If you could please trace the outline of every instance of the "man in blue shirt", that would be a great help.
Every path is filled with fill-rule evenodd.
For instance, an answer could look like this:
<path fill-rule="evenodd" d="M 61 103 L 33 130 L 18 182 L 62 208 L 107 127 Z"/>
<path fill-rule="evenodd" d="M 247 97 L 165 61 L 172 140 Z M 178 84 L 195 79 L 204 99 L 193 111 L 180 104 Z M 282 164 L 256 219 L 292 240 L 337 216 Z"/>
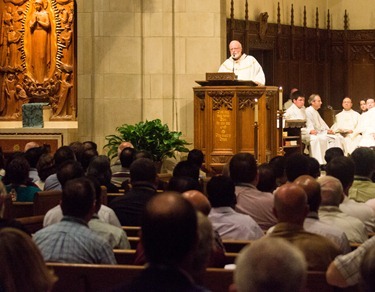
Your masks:
<path fill-rule="evenodd" d="M 95 190 L 92 182 L 87 178 L 82 177 L 68 181 L 63 188 L 61 207 L 64 216 L 60 222 L 41 229 L 34 236 L 34 240 L 40 249 L 45 261 L 52 262 L 81 263 L 106 264 L 117 264 L 110 244 L 103 238 L 98 235 L 88 227 L 87 223 L 91 218 L 95 210 Z"/>

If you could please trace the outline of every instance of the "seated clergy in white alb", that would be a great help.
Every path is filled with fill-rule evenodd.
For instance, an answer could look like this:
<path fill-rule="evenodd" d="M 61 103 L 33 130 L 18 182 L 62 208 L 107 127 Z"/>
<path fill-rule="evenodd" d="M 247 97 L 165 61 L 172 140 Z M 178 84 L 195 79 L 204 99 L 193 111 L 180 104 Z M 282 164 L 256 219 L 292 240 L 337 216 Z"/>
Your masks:
<path fill-rule="evenodd" d="M 358 145 L 360 138 L 360 136 L 352 134 L 357 126 L 360 116 L 360 114 L 352 109 L 352 101 L 349 97 L 345 97 L 342 102 L 343 110 L 335 116 L 335 122 L 331 128 L 336 134 L 336 135 L 340 135 L 344 137 L 345 143 L 345 148 L 344 150 L 346 154 L 351 154 Z"/>
<path fill-rule="evenodd" d="M 374 99 L 369 97 L 366 101 L 366 105 L 368 109 L 368 111 L 363 113 L 362 114 L 359 120 L 357 128 L 355 130 L 354 135 L 360 135 L 361 138 L 358 145 L 360 147 L 370 147 L 375 146 L 375 109 L 374 104 L 375 106 Z"/>
<path fill-rule="evenodd" d="M 290 97 L 292 101 L 292 105 L 286 110 L 284 116 L 285 120 L 306 120 L 305 105 L 304 107 L 305 102 L 305 98 L 303 94 L 299 91 L 298 90 L 293 92 L 292 93 Z M 309 144 L 309 136 L 307 132 L 305 127 L 304 127 L 302 128 L 301 129 L 301 137 L 303 142 L 307 145 Z"/>
<path fill-rule="evenodd" d="M 229 45 L 229 48 L 231 56 L 221 65 L 218 72 L 232 72 L 236 75 L 238 80 L 250 80 L 260 85 L 265 85 L 265 76 L 263 70 L 261 66 L 256 59 L 252 56 L 242 53 L 242 46 L 240 42 L 236 40 L 232 40 Z"/>
<path fill-rule="evenodd" d="M 305 108 L 304 104 L 305 102 L 305 98 L 303 94 L 299 91 L 296 91 L 291 94 L 292 105 L 285 111 L 284 118 L 287 120 L 306 120 Z"/>
<path fill-rule="evenodd" d="M 312 94 L 309 98 L 309 102 L 310 106 L 306 110 L 306 124 L 307 132 L 310 136 L 310 155 L 318 160 L 321 165 L 326 164 L 324 157 L 326 150 L 332 147 L 338 147 L 343 149 L 344 139 L 342 136 L 336 136 L 321 117 L 318 111 L 322 104 L 321 97 L 317 94 Z"/>

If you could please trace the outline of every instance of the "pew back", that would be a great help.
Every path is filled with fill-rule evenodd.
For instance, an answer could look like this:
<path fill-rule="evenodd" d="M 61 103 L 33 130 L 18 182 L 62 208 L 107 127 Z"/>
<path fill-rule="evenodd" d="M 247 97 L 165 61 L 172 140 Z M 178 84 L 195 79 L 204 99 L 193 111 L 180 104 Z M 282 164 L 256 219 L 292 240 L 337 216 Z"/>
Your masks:
<path fill-rule="evenodd" d="M 59 278 L 51 292 L 67 291 L 74 292 L 109 291 L 120 285 L 128 286 L 134 278 L 139 275 L 143 268 L 142 266 L 126 265 L 106 265 L 84 264 L 48 263 L 46 264 L 53 269 L 55 273 Z M 202 277 L 202 286 L 214 292 L 227 292 L 229 287 L 233 282 L 233 271 L 214 268 L 208 268 Z M 357 286 L 341 289 L 336 288 L 327 284 L 325 277 L 325 272 L 308 271 L 306 287 L 303 292 L 330 292 L 339 291 L 354 292 L 359 291 Z"/>
<path fill-rule="evenodd" d="M 47 191 L 41 191 L 36 193 L 34 199 L 34 215 L 44 215 L 51 209 L 59 204 L 62 196 L 62 191 L 58 190 L 49 190 Z"/>

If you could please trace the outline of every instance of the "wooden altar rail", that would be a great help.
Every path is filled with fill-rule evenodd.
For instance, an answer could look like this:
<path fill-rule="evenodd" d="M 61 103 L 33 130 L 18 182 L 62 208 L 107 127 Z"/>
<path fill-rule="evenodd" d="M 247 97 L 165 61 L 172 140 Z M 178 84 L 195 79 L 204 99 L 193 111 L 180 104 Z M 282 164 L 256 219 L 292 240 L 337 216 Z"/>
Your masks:
<path fill-rule="evenodd" d="M 268 162 L 271 158 L 277 154 L 278 147 L 277 134 L 277 126 L 276 122 L 278 101 L 278 88 L 273 86 L 202 86 L 193 88 L 194 92 L 194 147 L 202 150 L 205 154 L 206 167 L 214 170 L 220 172 L 224 166 L 234 154 L 241 152 L 245 152 L 256 154 L 258 163 Z"/>

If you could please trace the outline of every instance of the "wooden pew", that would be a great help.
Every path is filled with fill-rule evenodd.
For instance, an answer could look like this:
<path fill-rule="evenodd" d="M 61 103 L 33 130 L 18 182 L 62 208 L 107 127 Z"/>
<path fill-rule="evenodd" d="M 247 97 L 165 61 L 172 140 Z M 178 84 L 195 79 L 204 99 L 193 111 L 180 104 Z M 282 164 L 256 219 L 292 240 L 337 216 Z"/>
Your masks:
<path fill-rule="evenodd" d="M 113 250 L 117 263 L 120 265 L 133 265 L 134 263 L 136 254 L 136 250 L 132 249 L 128 250 L 119 249 L 115 249 Z M 226 251 L 225 255 L 227 264 L 234 264 L 235 260 L 238 255 L 238 253 L 227 253 Z"/>
<path fill-rule="evenodd" d="M 37 215 L 39 216 L 34 216 L 17 218 L 16 220 L 25 226 L 26 229 L 32 234 L 43 228 L 43 225 L 44 215 Z"/>
<path fill-rule="evenodd" d="M 4 201 L 4 211 L 3 218 L 8 219 L 18 218 L 23 217 L 28 217 L 33 216 L 34 210 L 34 203 L 32 202 L 13 202 L 10 196 L 8 196 Z"/>
<path fill-rule="evenodd" d="M 133 279 L 135 277 L 143 270 L 143 266 L 111 265 L 81 264 L 51 263 L 47 263 L 48 266 L 52 268 L 59 279 L 55 284 L 51 292 L 83 292 L 110 291 L 121 284 L 125 284 L 129 285 Z"/>
<path fill-rule="evenodd" d="M 140 237 L 137 236 L 135 237 L 128 236 L 128 240 L 130 244 L 131 248 L 132 249 L 136 249 L 139 241 L 140 241 Z"/>
<path fill-rule="evenodd" d="M 35 216 L 38 215 L 44 215 L 51 209 L 59 204 L 61 200 L 62 195 L 62 191 L 58 190 L 50 190 L 48 191 L 41 191 L 36 193 L 34 199 L 34 210 L 33 212 Z"/>
<path fill-rule="evenodd" d="M 362 243 L 357 243 L 351 242 L 350 245 L 351 250 L 353 251 L 358 248 L 361 244 Z"/>
<path fill-rule="evenodd" d="M 140 235 L 140 230 L 141 230 L 140 226 L 122 226 L 122 228 L 126 233 L 128 237 L 139 237 Z"/>
<path fill-rule="evenodd" d="M 118 193 L 107 193 L 107 204 L 111 204 L 109 203 L 114 199 L 118 197 L 124 196 L 124 193 L 120 193 L 122 192 Z"/>
<path fill-rule="evenodd" d="M 237 253 L 239 253 L 242 249 L 244 247 L 252 242 L 251 240 L 237 240 L 227 239 L 223 239 L 222 241 L 225 248 L 226 252 Z"/>
<path fill-rule="evenodd" d="M 235 262 L 235 260 L 238 255 L 238 253 L 226 252 L 225 251 L 226 263 L 229 264 L 234 264 Z"/>
<path fill-rule="evenodd" d="M 133 279 L 142 271 L 143 266 L 125 265 L 105 265 L 83 264 L 47 263 L 55 272 L 59 279 L 52 290 L 52 292 L 68 291 L 73 292 L 109 291 L 120 284 L 125 284 L 129 285 Z M 202 281 L 201 285 L 214 292 L 227 292 L 229 287 L 233 281 L 233 271 L 214 268 L 209 268 L 202 276 Z M 338 289 L 328 284 L 325 277 L 325 272 L 308 271 L 306 287 L 303 292 L 324 292 L 345 291 L 350 292 L 359 291 L 357 286 L 351 287 L 344 289 Z"/>
<path fill-rule="evenodd" d="M 115 249 L 113 250 L 117 263 L 120 265 L 133 265 L 134 263 L 136 252 L 136 250 L 134 249 L 127 250 L 119 249 Z"/>

